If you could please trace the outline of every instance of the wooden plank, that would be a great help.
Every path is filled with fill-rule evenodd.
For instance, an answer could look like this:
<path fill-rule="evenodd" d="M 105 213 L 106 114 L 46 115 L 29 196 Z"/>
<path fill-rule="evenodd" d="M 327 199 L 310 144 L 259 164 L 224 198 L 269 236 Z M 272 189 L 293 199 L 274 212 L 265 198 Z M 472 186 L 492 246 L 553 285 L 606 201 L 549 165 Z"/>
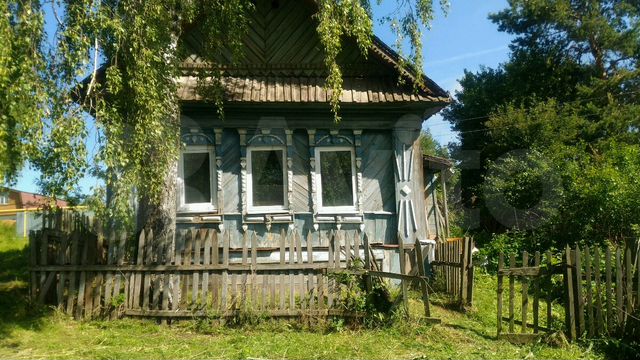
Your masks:
<path fill-rule="evenodd" d="M 469 251 L 469 268 L 467 276 L 467 301 L 469 306 L 473 305 L 474 289 L 474 273 L 475 271 L 472 256 L 473 258 L 473 250 L 475 246 L 473 238 L 469 238 L 469 244 L 470 242 Z"/>
<path fill-rule="evenodd" d="M 258 297 L 258 287 L 257 274 L 255 270 L 253 270 L 251 275 L 252 275 L 252 291 L 251 302 L 255 310 L 260 304 Z M 256 268 L 257 262 L 257 246 L 258 248 L 257 240 L 257 236 L 255 230 L 251 237 L 251 261 L 252 267 Z"/>
<path fill-rule="evenodd" d="M 595 333 L 595 323 L 593 305 L 592 278 L 592 266 L 590 249 L 588 245 L 585 248 L 585 257 L 584 261 L 586 276 L 586 280 L 585 284 L 587 292 L 586 291 L 586 296 L 587 318 L 586 316 L 588 334 L 589 338 L 593 338 Z M 578 282 L 581 282 L 582 277 L 578 277 Z"/>
<path fill-rule="evenodd" d="M 547 328 L 551 331 L 553 322 L 552 315 L 552 294 L 548 290 L 546 300 L 546 317 L 547 321 L 546 322 Z M 551 253 L 548 249 L 545 254 L 547 265 L 547 271 L 548 271 L 547 275 L 549 283 L 549 286 L 552 286 L 552 278 L 551 280 L 552 274 L 551 270 L 552 268 L 552 257 Z"/>
<path fill-rule="evenodd" d="M 228 272 L 225 270 L 223 270 L 221 282 L 222 282 L 222 291 L 220 307 L 220 311 L 222 314 L 226 314 L 228 309 L 227 299 L 228 297 Z M 230 232 L 228 229 L 223 237 L 223 249 L 222 256 L 223 254 L 222 262 L 223 266 L 229 266 L 229 256 L 230 236 Z"/>
<path fill-rule="evenodd" d="M 84 309 L 84 303 L 86 283 L 86 271 L 80 272 L 79 281 L 77 305 L 76 308 L 74 318 L 79 319 L 83 317 Z M 81 264 L 85 264 L 87 259 L 88 243 L 86 239 L 87 238 L 83 238 L 83 243 L 81 257 L 81 261 L 80 259 Z"/>
<path fill-rule="evenodd" d="M 503 279 L 504 275 L 501 274 L 501 270 L 503 269 L 504 265 L 504 254 L 500 252 L 498 262 L 498 268 L 497 291 L 497 335 L 499 336 L 502 331 L 502 317 L 503 295 Z"/>
<path fill-rule="evenodd" d="M 309 292 L 309 309 L 312 310 L 315 308 L 315 299 L 317 290 L 314 282 L 315 278 L 315 272 L 308 272 L 308 285 L 307 285 Z M 313 253 L 313 239 L 310 231 L 308 231 L 306 239 L 307 253 L 307 262 L 311 264 L 315 263 L 314 262 Z"/>
<path fill-rule="evenodd" d="M 331 230 L 328 235 L 329 239 L 328 256 L 328 268 L 334 268 L 334 264 L 335 240 L 335 234 Z M 327 305 L 330 309 L 333 305 L 333 301 L 332 280 L 333 279 L 327 278 Z"/>
<path fill-rule="evenodd" d="M 204 233 L 200 230 L 192 229 L 192 236 L 194 240 L 193 259 L 193 265 L 201 265 L 202 234 Z M 196 271 L 192 275 L 193 279 L 192 284 L 192 303 L 199 303 L 200 287 L 200 273 Z"/>
<path fill-rule="evenodd" d="M 577 336 L 580 337 L 584 334 L 585 330 L 585 304 L 583 295 L 582 278 L 582 268 L 581 249 L 577 244 L 574 253 L 574 258 L 575 276 L 573 280 L 575 285 L 575 310 L 577 314 L 576 320 Z"/>
<path fill-rule="evenodd" d="M 595 302 L 596 300 L 596 335 L 603 334 L 604 328 L 603 314 L 602 307 L 602 288 L 601 284 L 600 261 L 600 257 L 599 248 L 595 246 L 594 253 L 594 274 L 596 285 Z"/>
<path fill-rule="evenodd" d="M 515 287 L 515 278 L 512 273 L 509 277 L 509 333 L 514 333 L 514 309 Z M 510 268 L 515 268 L 515 254 L 511 253 L 509 264 Z"/>
<path fill-rule="evenodd" d="M 246 309 L 248 295 L 247 290 L 248 273 L 244 272 L 241 276 L 241 302 L 242 306 Z M 249 251 L 249 239 L 247 231 L 244 231 L 242 238 L 242 261 L 243 266 L 248 264 Z"/>
<path fill-rule="evenodd" d="M 609 246 L 607 246 L 605 252 L 605 279 L 606 283 L 605 287 L 606 291 L 606 305 L 607 329 L 607 333 L 611 336 L 613 333 L 613 322 L 615 316 L 613 312 L 612 299 L 613 294 L 612 289 L 612 280 L 611 255 L 611 250 Z"/>
<path fill-rule="evenodd" d="M 76 272 L 71 272 L 69 275 L 69 295 L 67 301 L 67 306 L 66 311 L 69 316 L 74 315 L 74 306 L 77 302 L 78 296 L 76 288 Z M 79 236 L 77 231 L 72 231 L 71 236 L 70 259 L 70 265 L 76 265 L 78 260 L 78 236 Z M 35 274 L 31 277 L 35 280 Z"/>
<path fill-rule="evenodd" d="M 361 259 L 360 253 L 361 243 L 361 238 L 360 231 L 356 230 L 355 232 L 354 230 L 354 253 L 355 259 L 357 259 L 360 263 Z"/>
<path fill-rule="evenodd" d="M 221 297 L 221 275 L 218 273 L 214 273 L 212 276 L 212 309 L 219 309 L 219 305 Z M 211 264 L 217 266 L 220 264 L 219 255 L 220 257 L 219 234 L 218 230 L 213 230 L 212 235 L 212 245 Z"/>
<path fill-rule="evenodd" d="M 151 288 L 151 273 L 147 272 L 143 274 L 144 283 L 143 281 L 143 292 L 142 307 L 146 310 L 150 309 L 149 305 Z M 153 247 L 154 243 L 153 232 L 151 228 L 146 236 L 145 257 L 145 265 L 152 264 L 153 260 Z"/>
<path fill-rule="evenodd" d="M 307 291 L 305 291 L 306 284 L 305 279 L 304 271 L 296 271 L 298 278 L 298 288 L 297 286 L 298 294 L 298 298 L 300 302 L 301 309 L 306 309 L 305 304 L 305 299 L 307 295 Z M 295 240 L 296 250 L 296 263 L 300 265 L 304 263 L 302 256 L 302 243 L 300 234 L 296 231 L 293 231 L 293 236 Z"/>
<path fill-rule="evenodd" d="M 294 271 L 288 271 L 288 275 L 289 283 L 288 281 L 289 293 L 289 309 L 294 311 L 295 307 L 295 280 Z M 294 265 L 295 263 L 295 239 L 293 231 L 289 231 L 287 238 L 289 239 L 289 264 Z"/>
<path fill-rule="evenodd" d="M 624 284 L 623 286 L 622 273 L 622 257 L 619 245 L 616 249 L 616 306 L 617 320 L 616 325 L 618 329 L 618 333 L 622 331 L 622 325 L 624 322 L 624 296 L 622 291 Z"/>
<path fill-rule="evenodd" d="M 400 274 L 405 275 L 406 271 L 404 243 L 402 236 L 398 233 L 399 256 Z M 406 314 L 408 315 L 409 308 L 408 307 L 408 290 L 406 280 L 401 280 L 403 306 Z"/>
<path fill-rule="evenodd" d="M 576 339 L 576 329 L 575 316 L 574 299 L 575 295 L 573 285 L 573 264 L 571 254 L 571 250 L 569 246 L 570 245 L 566 245 L 564 254 L 566 270 L 565 275 L 566 302 L 565 307 L 566 319 L 566 323 L 568 335 L 569 340 L 572 341 Z"/>
<path fill-rule="evenodd" d="M 631 249 L 627 246 L 625 250 L 625 273 L 624 277 L 626 285 L 625 297 L 626 299 L 626 308 L 624 312 L 625 315 L 623 320 L 623 324 L 626 323 L 628 316 L 634 312 L 633 303 L 633 281 L 632 272 L 631 253 Z M 624 333 L 624 324 L 620 331 Z M 640 292 L 640 289 L 637 290 Z"/>
<path fill-rule="evenodd" d="M 534 279 L 534 291 L 533 310 L 532 308 L 533 314 L 533 332 L 538 334 L 539 330 L 539 308 L 540 286 L 540 277 L 536 276 Z M 540 251 L 536 251 L 534 257 L 534 267 L 539 267 L 540 265 L 541 256 Z"/>
<path fill-rule="evenodd" d="M 363 237 L 364 249 L 364 269 L 366 270 L 370 270 L 372 269 L 371 265 L 370 248 L 368 235 L 365 233 Z M 372 283 L 371 278 L 370 276 L 366 276 L 365 280 L 365 284 L 367 292 L 369 294 L 372 290 Z"/>
<path fill-rule="evenodd" d="M 203 261 L 203 265 L 211 265 L 211 254 L 213 234 L 214 230 L 208 229 L 205 233 L 204 244 Z M 204 271 L 202 274 L 202 301 L 205 305 L 209 296 L 209 282 L 210 284 L 209 275 L 209 271 Z"/>
<path fill-rule="evenodd" d="M 279 274 L 279 300 L 280 309 L 285 309 L 285 290 L 286 292 L 285 283 L 285 276 L 284 271 Z M 286 261 L 286 236 L 285 231 L 283 228 L 280 233 L 280 264 L 284 265 Z M 272 296 L 272 301 L 275 301 L 275 295 Z M 275 287 L 275 282 L 271 285 Z"/>
<path fill-rule="evenodd" d="M 422 247 L 418 238 L 416 238 L 415 243 L 415 250 L 416 264 L 418 271 L 418 275 L 422 277 L 426 276 L 426 272 L 424 266 L 424 262 L 422 252 Z M 423 300 L 423 304 L 425 313 L 425 317 L 431 317 L 429 299 L 429 295 L 426 281 L 420 281 L 420 286 Z"/>
<path fill-rule="evenodd" d="M 466 287 L 467 279 L 467 266 L 469 259 L 471 249 L 469 247 L 469 243 L 465 237 L 462 243 L 462 254 L 460 263 L 461 267 L 460 276 L 460 298 L 463 305 L 467 305 L 467 285 Z"/>
<path fill-rule="evenodd" d="M 133 300 L 132 301 L 132 305 L 134 309 L 140 309 L 140 302 L 142 286 L 142 273 L 136 273 L 134 283 L 134 291 L 131 295 Z M 136 265 L 143 265 L 144 261 L 145 241 L 146 243 L 145 234 L 144 230 L 140 232 L 138 239 L 137 254 Z"/>
<path fill-rule="evenodd" d="M 527 319 L 528 305 L 528 277 L 523 277 L 521 281 L 522 282 L 521 287 L 522 300 L 521 313 L 521 318 L 522 324 L 521 329 L 521 333 L 525 333 L 526 331 L 527 322 L 528 318 Z M 528 252 L 524 250 L 522 260 L 522 266 L 528 266 L 529 259 L 528 258 Z"/>
<path fill-rule="evenodd" d="M 623 276 L 621 256 L 621 250 L 619 246 L 616 249 L 615 259 L 616 263 L 616 281 L 615 285 L 616 291 L 616 307 L 617 319 L 616 326 L 619 333 L 622 331 L 622 326 L 624 318 L 623 307 L 623 283 L 622 276 Z"/>
<path fill-rule="evenodd" d="M 352 264 L 352 258 L 351 247 L 350 238 L 345 232 L 344 234 L 345 252 L 346 268 L 350 268 Z"/>

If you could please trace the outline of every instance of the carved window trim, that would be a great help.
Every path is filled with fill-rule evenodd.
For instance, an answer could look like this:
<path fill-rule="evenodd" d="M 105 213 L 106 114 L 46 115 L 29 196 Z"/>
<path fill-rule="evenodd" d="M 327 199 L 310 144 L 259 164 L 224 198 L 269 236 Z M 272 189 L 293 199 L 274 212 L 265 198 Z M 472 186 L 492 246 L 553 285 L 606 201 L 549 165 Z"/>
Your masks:
<path fill-rule="evenodd" d="M 181 149 L 178 166 L 178 182 L 177 186 L 178 210 L 179 213 L 194 213 L 211 212 L 216 211 L 217 192 L 216 189 L 217 179 L 215 155 L 215 147 L 212 145 L 189 145 Z M 184 169 L 184 154 L 188 153 L 192 153 L 209 154 L 209 174 L 210 196 L 210 202 L 194 203 L 187 204 L 185 198 Z"/>
<path fill-rule="evenodd" d="M 317 204 L 317 214 L 354 214 L 358 212 L 359 194 L 357 187 L 356 158 L 356 152 L 353 146 L 334 146 L 317 146 L 314 148 L 315 168 L 314 174 L 315 178 L 315 194 L 316 192 L 315 204 Z M 338 151 L 349 151 L 351 155 L 351 172 L 353 205 L 341 206 L 324 206 L 322 199 L 322 181 L 321 154 L 323 152 L 336 152 Z"/>
<path fill-rule="evenodd" d="M 246 198 L 247 214 L 259 214 L 278 213 L 289 212 L 288 190 L 289 186 L 288 181 L 287 152 L 287 145 L 258 145 L 256 146 L 246 146 Z M 268 151 L 270 150 L 278 150 L 282 152 L 283 182 L 283 205 L 265 206 L 253 206 L 253 179 L 251 158 L 254 151 Z"/>

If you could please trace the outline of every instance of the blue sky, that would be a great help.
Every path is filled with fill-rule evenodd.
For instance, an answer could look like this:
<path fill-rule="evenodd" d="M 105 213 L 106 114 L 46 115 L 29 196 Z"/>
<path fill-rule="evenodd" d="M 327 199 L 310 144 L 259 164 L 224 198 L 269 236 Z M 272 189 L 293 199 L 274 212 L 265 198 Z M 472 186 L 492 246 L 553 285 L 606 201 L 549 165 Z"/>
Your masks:
<path fill-rule="evenodd" d="M 433 80 L 453 95 L 460 88 L 457 80 L 462 77 L 464 70 L 477 71 L 482 66 L 494 67 L 508 59 L 508 48 L 511 38 L 508 34 L 498 32 L 497 27 L 487 19 L 489 13 L 498 11 L 507 7 L 507 0 L 450 0 L 450 8 L 447 16 L 438 11 L 430 30 L 425 32 L 423 41 L 424 47 L 424 72 Z M 448 122 L 444 121 L 440 115 L 435 115 L 425 122 L 424 127 L 429 129 L 436 140 L 443 145 L 457 141 L 455 133 L 451 129 Z M 36 181 L 39 173 L 27 168 L 22 171 L 15 188 L 23 191 L 38 192 Z M 375 23 L 375 33 L 388 44 L 394 44 L 395 38 L 387 26 Z M 374 15 L 378 17 L 388 15 L 396 2 L 392 0 L 385 0 L 380 6 L 374 6 Z M 89 193 L 97 181 L 93 178 L 87 177 L 80 184 L 82 193 Z M 49 13 L 46 19 L 50 21 L 52 17 Z"/>

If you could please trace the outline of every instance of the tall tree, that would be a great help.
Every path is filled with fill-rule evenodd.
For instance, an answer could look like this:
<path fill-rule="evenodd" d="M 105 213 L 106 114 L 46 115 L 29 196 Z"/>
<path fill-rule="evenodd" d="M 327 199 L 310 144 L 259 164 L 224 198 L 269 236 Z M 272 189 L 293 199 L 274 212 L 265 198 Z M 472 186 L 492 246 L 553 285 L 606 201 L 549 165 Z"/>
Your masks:
<path fill-rule="evenodd" d="M 480 209 L 481 228 L 494 232 L 505 228 L 486 207 L 483 183 L 487 173 L 487 167 L 494 160 L 515 149 L 526 149 L 536 142 L 530 136 L 540 140 L 545 136 L 552 140 L 571 138 L 574 144 L 579 141 L 597 141 L 598 137 L 612 133 L 608 127 L 620 129 L 626 125 L 623 120 L 614 125 L 615 118 L 602 116 L 604 112 L 596 109 L 609 108 L 612 103 L 633 104 L 638 102 L 638 66 L 640 39 L 640 10 L 638 2 L 621 0 L 600 1 L 538 0 L 510 0 L 507 9 L 489 16 L 502 30 L 515 35 L 510 60 L 496 69 L 484 69 L 477 73 L 466 73 L 460 82 L 464 90 L 456 94 L 455 103 L 445 112 L 445 116 L 460 133 L 461 142 L 452 154 L 462 160 L 472 158 L 469 164 L 462 164 L 461 187 L 466 208 Z M 554 127 L 555 132 L 545 131 L 535 120 L 544 113 L 523 111 L 549 100 L 562 104 L 574 104 L 572 108 L 559 106 L 550 112 L 560 111 L 566 116 L 554 119 L 564 126 Z M 527 136 L 518 136 L 512 123 L 518 119 L 532 120 L 527 126 Z M 577 115 L 583 127 L 572 134 L 574 128 L 569 114 Z M 512 116 L 493 121 L 494 115 L 509 112 L 510 105 Z M 516 116 L 513 109 L 520 109 L 520 115 Z"/>

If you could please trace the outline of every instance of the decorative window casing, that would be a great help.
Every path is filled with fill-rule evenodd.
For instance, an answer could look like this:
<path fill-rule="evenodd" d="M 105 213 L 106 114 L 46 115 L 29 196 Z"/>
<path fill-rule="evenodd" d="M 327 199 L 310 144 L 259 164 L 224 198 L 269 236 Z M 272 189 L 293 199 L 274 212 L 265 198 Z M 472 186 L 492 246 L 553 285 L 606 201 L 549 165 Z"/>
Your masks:
<path fill-rule="evenodd" d="M 355 150 L 353 146 L 333 146 L 329 147 L 315 147 L 315 178 L 317 211 L 321 214 L 353 214 L 357 212 L 358 197 L 356 167 Z"/>
<path fill-rule="evenodd" d="M 288 182 L 287 148 L 283 145 L 259 146 L 247 146 L 246 182 L 247 190 L 246 192 L 248 213 L 260 213 L 283 212 L 288 211 Z"/>
<path fill-rule="evenodd" d="M 178 168 L 178 211 L 184 213 L 199 213 L 212 212 L 216 211 L 217 189 L 217 181 L 215 149 L 213 138 L 199 129 L 192 129 L 182 135 L 181 139 L 183 144 L 183 148 L 180 153 Z"/>

